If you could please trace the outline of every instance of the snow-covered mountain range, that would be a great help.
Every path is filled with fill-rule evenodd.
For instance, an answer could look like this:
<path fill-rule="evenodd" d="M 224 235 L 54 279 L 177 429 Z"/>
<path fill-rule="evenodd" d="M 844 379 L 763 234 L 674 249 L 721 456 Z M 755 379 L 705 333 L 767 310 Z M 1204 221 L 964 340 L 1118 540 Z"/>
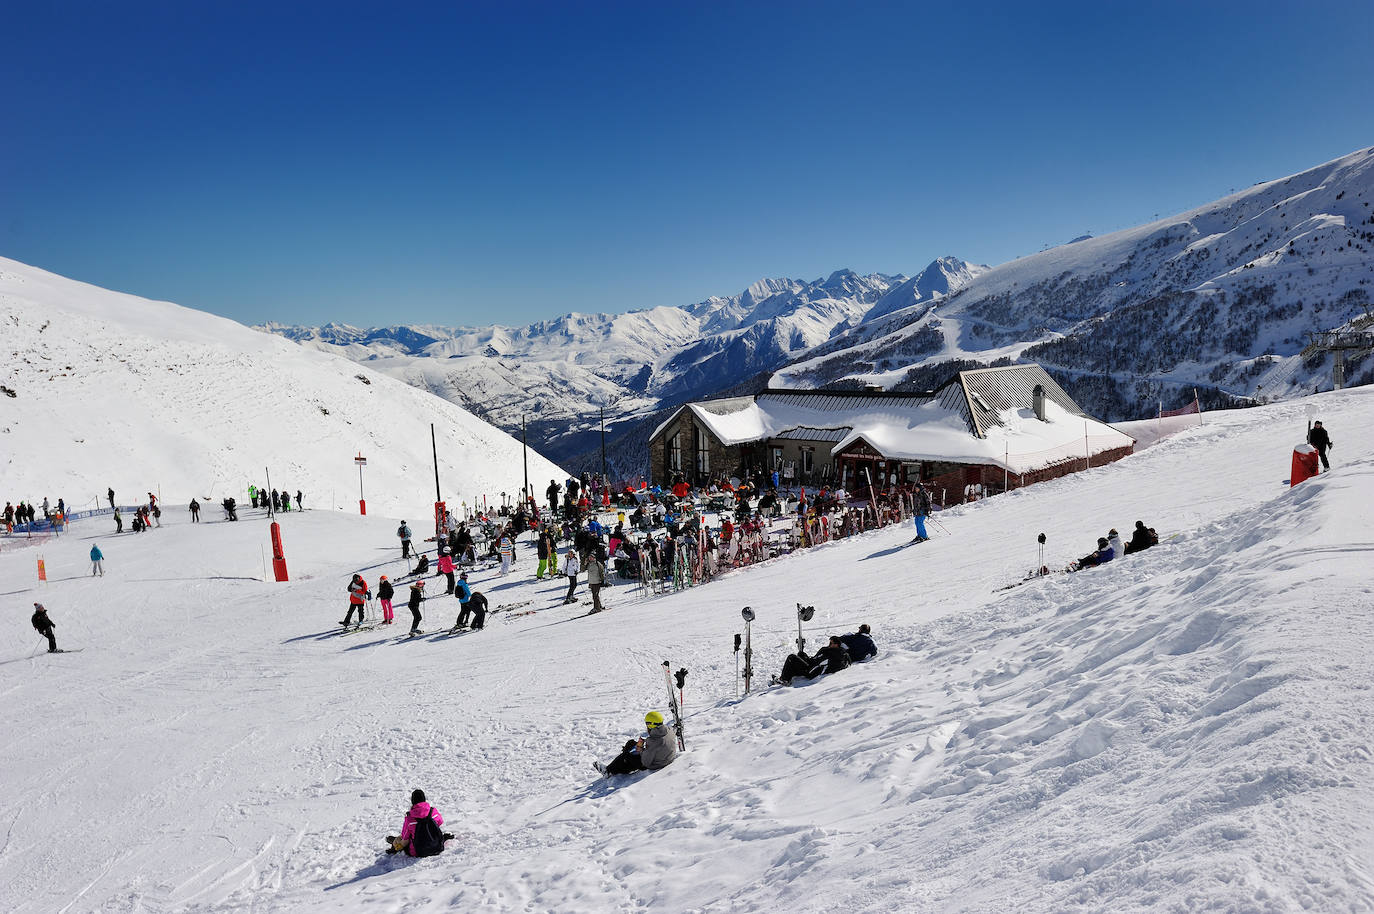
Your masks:
<path fill-rule="evenodd" d="M 1267 182 L 1170 218 L 1097 238 L 1085 238 L 987 270 L 935 302 L 917 302 L 843 331 L 774 376 L 774 384 L 799 387 L 845 381 L 924 389 L 948 374 L 951 359 L 987 363 L 1000 359 L 1038 361 L 1052 370 L 1088 410 L 1114 420 L 1147 414 L 1158 399 L 1173 404 L 1191 397 L 1192 388 L 1214 388 L 1232 397 L 1274 399 L 1331 385 L 1331 357 L 1304 351 L 1310 332 L 1339 328 L 1366 316 L 1374 299 L 1374 150 L 1362 150 L 1289 177 Z M 1369 383 L 1374 367 L 1365 359 L 1351 365 L 1348 384 Z"/>
<path fill-rule="evenodd" d="M 913 277 L 836 273 L 821 281 L 763 280 L 737 296 L 618 315 L 571 315 L 517 329 L 455 330 L 439 327 L 349 328 L 263 328 L 347 356 L 461 404 L 511 431 L 525 415 L 556 458 L 586 464 L 600 407 L 633 439 L 611 445 L 625 471 L 643 459 L 642 432 L 652 412 L 739 387 L 877 384 L 886 388 L 929 389 L 957 370 L 1007 360 L 1032 360 L 1046 365 L 1089 412 L 1114 420 L 1141 416 L 1191 400 L 1194 387 L 1212 404 L 1271 400 L 1331 386 L 1331 356 L 1305 349 L 1310 332 L 1343 327 L 1367 314 L 1374 296 L 1374 149 L 1364 149 L 1295 175 L 1269 182 L 1148 225 L 1099 237 L 1086 237 L 991 269 L 944 256 Z M 1348 367 L 1348 385 L 1374 379 L 1374 360 L 1357 357 Z"/>
<path fill-rule="evenodd" d="M 63 499 L 78 509 L 100 501 L 111 486 L 123 504 L 134 503 L 151 490 L 177 500 L 235 495 L 241 502 L 250 483 L 265 484 L 305 493 L 307 507 L 347 506 L 356 512 L 360 478 L 354 455 L 368 458 L 361 483 L 370 510 L 412 515 L 435 499 L 429 423 L 435 423 L 441 492 L 455 504 L 484 495 L 498 505 L 503 490 L 513 497 L 523 483 L 521 443 L 461 409 L 346 359 L 304 349 L 211 314 L 89 286 L 10 260 L 0 258 L 0 321 L 4 342 L 0 380 L 0 498 Z M 531 479 L 562 478 L 560 469 L 531 449 L 528 455 Z"/>
<path fill-rule="evenodd" d="M 604 406 L 611 428 L 632 423 L 657 409 L 713 394 L 748 377 L 776 369 L 848 328 L 893 311 L 945 297 L 987 268 L 944 256 L 913 277 L 838 271 L 820 280 L 764 279 L 735 296 L 713 298 L 683 307 L 661 307 L 621 314 L 572 314 L 518 328 L 496 326 L 478 329 L 414 326 L 360 329 L 338 323 L 314 328 L 266 324 L 260 328 L 317 349 L 338 353 L 450 400 L 508 430 L 517 431 L 524 419 L 552 456 L 574 454 L 589 447 Z"/>

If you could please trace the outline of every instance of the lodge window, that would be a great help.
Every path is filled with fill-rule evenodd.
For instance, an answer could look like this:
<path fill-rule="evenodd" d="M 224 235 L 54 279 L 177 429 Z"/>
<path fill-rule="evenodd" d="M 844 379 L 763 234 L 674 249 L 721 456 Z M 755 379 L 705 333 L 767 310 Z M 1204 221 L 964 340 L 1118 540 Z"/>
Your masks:
<path fill-rule="evenodd" d="M 783 463 L 783 448 L 776 446 L 771 448 L 772 456 L 772 469 L 775 471 L 781 471 Z"/>
<path fill-rule="evenodd" d="M 695 432 L 696 458 L 697 470 L 699 474 L 708 475 L 710 471 L 709 450 L 706 436 L 702 429 L 698 428 Z"/>
<path fill-rule="evenodd" d="M 682 463 L 681 446 L 681 437 L 680 433 L 674 433 L 669 440 L 668 444 L 669 456 L 669 468 L 673 471 L 680 471 Z"/>
<path fill-rule="evenodd" d="M 801 449 L 801 470 L 803 474 L 811 474 L 814 470 L 814 447 L 804 446 Z"/>

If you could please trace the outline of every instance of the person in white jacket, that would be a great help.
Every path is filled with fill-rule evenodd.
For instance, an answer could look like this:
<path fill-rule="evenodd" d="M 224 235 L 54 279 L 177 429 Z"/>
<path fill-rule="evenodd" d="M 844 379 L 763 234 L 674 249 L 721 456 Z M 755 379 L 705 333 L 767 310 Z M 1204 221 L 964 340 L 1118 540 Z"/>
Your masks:
<path fill-rule="evenodd" d="M 570 545 L 566 552 L 564 560 L 564 572 L 569 582 L 568 590 L 564 601 L 564 605 L 576 602 L 573 595 L 577 584 L 577 580 L 580 569 L 578 557 L 574 547 Z"/>

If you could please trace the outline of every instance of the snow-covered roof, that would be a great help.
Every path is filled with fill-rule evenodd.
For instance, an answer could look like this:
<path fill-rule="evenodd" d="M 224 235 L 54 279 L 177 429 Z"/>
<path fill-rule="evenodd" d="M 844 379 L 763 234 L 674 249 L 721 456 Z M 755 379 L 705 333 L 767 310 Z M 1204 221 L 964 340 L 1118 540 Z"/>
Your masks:
<path fill-rule="evenodd" d="M 836 442 L 829 453 L 838 454 L 860 440 L 887 458 L 903 460 L 997 465 L 1015 473 L 1029 472 L 1064 460 L 1130 446 L 1133 438 L 1088 416 L 1039 365 L 1019 365 L 962 372 L 932 395 L 879 391 L 817 391 L 767 390 L 755 396 L 686 404 L 655 430 L 651 438 L 656 438 L 687 409 L 725 446 L 770 440 L 798 439 Z M 1045 391 L 1045 419 L 1035 417 L 1032 391 L 1039 384 Z"/>

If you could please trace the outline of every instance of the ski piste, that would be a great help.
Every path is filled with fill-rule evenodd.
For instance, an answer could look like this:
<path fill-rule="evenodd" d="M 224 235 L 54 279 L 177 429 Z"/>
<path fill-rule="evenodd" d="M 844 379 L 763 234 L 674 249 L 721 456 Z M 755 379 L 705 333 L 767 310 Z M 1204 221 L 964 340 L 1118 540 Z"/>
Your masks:
<path fill-rule="evenodd" d="M 665 659 L 662 664 L 667 692 L 668 701 L 674 720 L 674 728 L 679 750 L 685 750 L 683 721 L 678 698 L 674 691 L 673 675 L 671 671 L 671 663 Z M 679 684 L 684 681 L 687 673 L 686 668 L 681 668 L 678 674 Z"/>

